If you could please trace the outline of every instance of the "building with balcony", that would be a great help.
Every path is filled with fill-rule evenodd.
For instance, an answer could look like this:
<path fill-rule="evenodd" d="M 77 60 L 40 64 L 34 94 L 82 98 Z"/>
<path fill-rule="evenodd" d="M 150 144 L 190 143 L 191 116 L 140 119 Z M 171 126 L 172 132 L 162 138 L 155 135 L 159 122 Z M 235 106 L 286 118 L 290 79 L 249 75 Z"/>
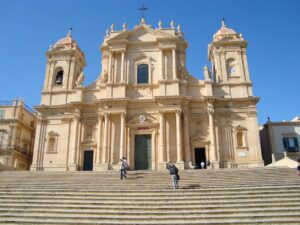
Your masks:
<path fill-rule="evenodd" d="M 32 157 L 34 144 L 36 121 L 37 119 L 34 111 L 27 106 L 25 104 L 22 100 L 13 100 L 11 101 L 0 101 L 0 170 L 29 170 L 32 161 Z"/>

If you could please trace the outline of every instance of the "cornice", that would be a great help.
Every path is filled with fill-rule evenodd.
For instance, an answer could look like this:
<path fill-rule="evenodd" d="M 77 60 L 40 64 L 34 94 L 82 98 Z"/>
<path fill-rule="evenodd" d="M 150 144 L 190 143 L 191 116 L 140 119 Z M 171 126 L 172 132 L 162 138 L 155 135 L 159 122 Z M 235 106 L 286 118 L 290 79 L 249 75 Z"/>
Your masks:
<path fill-rule="evenodd" d="M 300 121 L 284 121 L 280 122 L 268 122 L 264 125 L 273 126 L 300 126 Z"/>
<path fill-rule="evenodd" d="M 57 93 L 55 94 L 60 93 L 76 93 L 76 90 L 69 90 L 65 88 L 61 89 L 57 89 L 53 90 L 54 89 L 50 90 L 42 91 L 41 95 L 42 94 L 48 94 Z"/>
<path fill-rule="evenodd" d="M 253 86 L 252 82 L 246 81 L 240 81 L 236 82 L 228 81 L 224 81 L 226 82 L 218 83 L 212 83 L 213 88 L 220 86 L 238 86 L 242 85 Z"/>
<path fill-rule="evenodd" d="M 253 104 L 257 104 L 260 98 L 259 97 L 249 96 L 250 97 L 242 98 L 223 98 L 215 97 L 215 101 L 213 102 L 217 103 L 221 103 L 238 102 L 243 102 L 247 103 L 251 102 Z"/>

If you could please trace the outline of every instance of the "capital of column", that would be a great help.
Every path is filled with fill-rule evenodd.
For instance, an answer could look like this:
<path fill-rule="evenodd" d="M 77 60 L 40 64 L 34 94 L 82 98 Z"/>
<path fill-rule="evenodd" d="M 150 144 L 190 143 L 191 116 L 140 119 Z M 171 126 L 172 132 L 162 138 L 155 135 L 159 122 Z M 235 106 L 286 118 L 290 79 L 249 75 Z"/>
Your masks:
<path fill-rule="evenodd" d="M 159 113 L 161 117 L 164 117 L 165 115 L 163 110 L 160 110 Z"/>
<path fill-rule="evenodd" d="M 214 108 L 212 104 L 208 104 L 207 109 L 207 111 L 209 115 L 213 115 L 214 111 Z"/>
<path fill-rule="evenodd" d="M 256 117 L 257 115 L 257 111 L 254 109 L 250 109 L 247 111 L 247 115 L 250 117 Z"/>
<path fill-rule="evenodd" d="M 175 112 L 176 116 L 180 116 L 182 111 L 180 110 L 176 110 Z"/>
<path fill-rule="evenodd" d="M 105 119 L 108 119 L 109 118 L 109 114 L 110 113 L 106 112 L 103 114 Z"/>
<path fill-rule="evenodd" d="M 126 112 L 120 112 L 120 114 L 121 118 L 125 118 L 126 114 Z"/>

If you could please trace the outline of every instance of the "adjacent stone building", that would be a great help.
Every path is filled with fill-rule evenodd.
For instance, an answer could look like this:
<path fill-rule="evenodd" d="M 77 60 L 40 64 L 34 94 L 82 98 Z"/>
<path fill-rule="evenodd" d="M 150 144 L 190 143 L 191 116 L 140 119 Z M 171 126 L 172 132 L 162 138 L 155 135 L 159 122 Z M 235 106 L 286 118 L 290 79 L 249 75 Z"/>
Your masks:
<path fill-rule="evenodd" d="M 300 149 L 299 145 L 300 141 L 300 115 L 289 121 L 284 121 L 278 122 L 269 120 L 260 128 L 260 134 L 262 153 L 263 159 L 266 165 L 273 163 L 284 158 L 285 154 L 290 158 L 296 161 L 300 158 Z"/>
<path fill-rule="evenodd" d="M 34 144 L 35 131 L 36 123 L 36 116 L 34 111 L 24 104 L 23 100 L 14 100 L 10 101 L 0 101 L 0 170 L 29 170 L 31 164 Z"/>
<path fill-rule="evenodd" d="M 208 57 L 211 63 L 210 69 L 204 65 L 204 80 L 198 80 L 189 73 L 186 67 L 186 49 L 188 45 L 180 26 L 175 27 L 174 21 L 166 29 L 160 21 L 157 28 L 150 27 L 142 17 L 141 23 L 129 31 L 124 23 L 122 30 L 115 30 L 114 25 L 108 30 L 100 48 L 102 55 L 102 71 L 97 80 L 87 86 L 83 86 L 84 77 L 83 70 L 86 64 L 84 54 L 70 33 L 47 51 L 47 61 L 45 79 L 40 106 L 34 108 L 39 112 L 33 160 L 31 170 L 54 170 L 58 171 L 93 170 L 103 170 L 118 169 L 120 157 L 127 157 L 131 170 L 165 170 L 167 162 L 175 163 L 181 169 L 188 169 L 197 163 L 210 161 L 212 168 L 254 167 L 263 165 L 259 138 L 256 107 L 259 98 L 253 95 L 246 54 L 247 41 L 240 34 L 229 28 L 222 21 L 222 26 L 214 35 L 208 47 Z"/>

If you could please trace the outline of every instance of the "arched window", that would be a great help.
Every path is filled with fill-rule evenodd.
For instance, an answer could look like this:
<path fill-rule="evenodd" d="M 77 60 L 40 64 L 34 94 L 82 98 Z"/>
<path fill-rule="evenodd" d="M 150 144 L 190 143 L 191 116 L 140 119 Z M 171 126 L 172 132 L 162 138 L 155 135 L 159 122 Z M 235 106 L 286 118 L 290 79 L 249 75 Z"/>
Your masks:
<path fill-rule="evenodd" d="M 56 140 L 55 137 L 49 137 L 48 142 L 48 152 L 55 152 L 55 144 Z"/>
<path fill-rule="evenodd" d="M 139 64 L 137 67 L 137 83 L 140 84 L 144 84 L 149 83 L 149 66 L 146 64 Z"/>
<path fill-rule="evenodd" d="M 63 81 L 63 74 L 64 74 L 63 70 L 59 70 L 55 78 L 55 84 L 58 85 L 62 85 Z"/>
<path fill-rule="evenodd" d="M 238 131 L 236 134 L 237 142 L 237 147 L 243 147 L 244 146 L 243 139 L 243 135 L 242 131 Z"/>
<path fill-rule="evenodd" d="M 236 64 L 234 59 L 228 59 L 226 62 L 227 72 L 228 76 L 236 76 L 237 74 L 236 68 Z"/>

